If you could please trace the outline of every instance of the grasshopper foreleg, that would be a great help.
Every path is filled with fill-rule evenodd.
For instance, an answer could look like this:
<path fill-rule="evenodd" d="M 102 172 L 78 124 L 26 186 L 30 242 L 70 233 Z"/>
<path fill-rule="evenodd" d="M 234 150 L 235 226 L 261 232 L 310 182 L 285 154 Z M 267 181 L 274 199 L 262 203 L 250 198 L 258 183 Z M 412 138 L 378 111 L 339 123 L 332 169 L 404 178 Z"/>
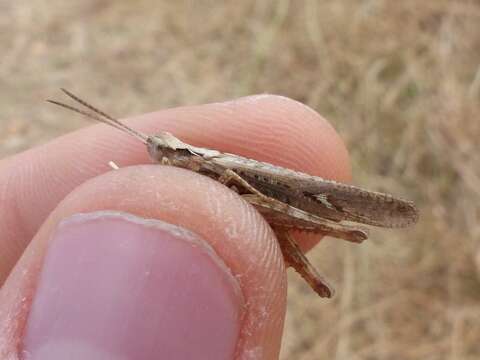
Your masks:
<path fill-rule="evenodd" d="M 228 187 L 234 185 L 238 185 L 248 192 L 254 194 L 263 198 L 269 198 L 263 194 L 251 185 L 239 175 L 231 169 L 226 169 L 222 175 L 218 179 L 219 182 Z"/>

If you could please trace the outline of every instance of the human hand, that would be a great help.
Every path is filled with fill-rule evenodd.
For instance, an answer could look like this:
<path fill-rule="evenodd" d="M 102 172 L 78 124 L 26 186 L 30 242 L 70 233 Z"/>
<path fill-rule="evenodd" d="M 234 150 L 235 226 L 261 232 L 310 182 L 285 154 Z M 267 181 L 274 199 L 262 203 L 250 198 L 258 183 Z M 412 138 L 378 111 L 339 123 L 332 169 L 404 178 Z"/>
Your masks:
<path fill-rule="evenodd" d="M 71 133 L 52 142 L 0 162 L 0 283 L 4 283 L 0 293 L 0 359 L 7 359 L 171 359 L 277 359 L 279 354 L 286 302 L 286 275 L 282 257 L 273 233 L 261 216 L 237 195 L 217 182 L 183 169 L 154 165 L 135 165 L 150 163 L 145 147 L 135 139 L 102 124 Z M 241 155 L 341 181 L 349 180 L 348 155 L 342 142 L 329 124 L 309 108 L 284 97 L 261 95 L 228 102 L 172 109 L 139 116 L 126 123 L 150 135 L 162 130 L 170 131 L 185 142 Z M 304 236 L 299 239 L 305 249 L 318 242 L 318 237 Z M 122 168 L 117 171 L 109 171 L 108 163 L 111 159 Z"/>

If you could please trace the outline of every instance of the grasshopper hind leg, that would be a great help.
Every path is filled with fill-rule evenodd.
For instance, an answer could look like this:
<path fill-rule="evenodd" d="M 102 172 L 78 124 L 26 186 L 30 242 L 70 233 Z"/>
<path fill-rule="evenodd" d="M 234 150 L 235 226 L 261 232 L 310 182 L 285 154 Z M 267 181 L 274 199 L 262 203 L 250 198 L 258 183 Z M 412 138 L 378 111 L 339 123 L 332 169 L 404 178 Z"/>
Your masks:
<path fill-rule="evenodd" d="M 309 261 L 301 249 L 295 241 L 289 234 L 287 230 L 274 226 L 273 227 L 281 248 L 283 256 L 287 266 L 292 266 L 319 296 L 329 298 L 334 295 L 334 290 L 325 279 L 313 266 Z M 267 196 L 258 191 L 239 175 L 228 168 L 218 180 L 227 187 L 238 186 L 252 195 L 243 195 L 244 199 L 252 203 L 252 199 L 262 200 L 270 205 L 269 209 L 276 204 L 286 211 L 289 206 Z"/>
<path fill-rule="evenodd" d="M 309 261 L 299 246 L 286 230 L 278 229 L 274 229 L 280 245 L 286 264 L 293 267 L 320 297 L 330 298 L 334 295 L 334 291 L 327 281 L 313 266 Z"/>

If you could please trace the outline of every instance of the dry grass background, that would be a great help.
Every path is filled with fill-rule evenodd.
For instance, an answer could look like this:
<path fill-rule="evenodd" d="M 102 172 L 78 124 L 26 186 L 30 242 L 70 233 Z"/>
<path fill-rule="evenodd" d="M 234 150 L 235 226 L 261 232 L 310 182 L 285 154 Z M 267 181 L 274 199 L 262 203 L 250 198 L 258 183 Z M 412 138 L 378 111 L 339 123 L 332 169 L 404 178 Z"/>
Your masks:
<path fill-rule="evenodd" d="M 78 1 L 0 0 L 0 154 L 5 157 L 85 125 L 81 119 L 53 110 L 42 102 L 64 85 L 125 116 L 173 106 L 209 102 L 261 92 L 282 94 L 306 103 L 332 121 L 351 151 L 356 184 L 408 196 L 418 203 L 423 217 L 416 228 L 406 231 L 374 231 L 372 240 L 359 247 L 327 239 L 309 255 L 337 284 L 338 296 L 332 301 L 319 300 L 294 274 L 290 274 L 289 304 L 281 359 L 480 359 L 480 150 L 480 1 L 417 0 L 267 1 L 122 1 L 90 0 Z"/>

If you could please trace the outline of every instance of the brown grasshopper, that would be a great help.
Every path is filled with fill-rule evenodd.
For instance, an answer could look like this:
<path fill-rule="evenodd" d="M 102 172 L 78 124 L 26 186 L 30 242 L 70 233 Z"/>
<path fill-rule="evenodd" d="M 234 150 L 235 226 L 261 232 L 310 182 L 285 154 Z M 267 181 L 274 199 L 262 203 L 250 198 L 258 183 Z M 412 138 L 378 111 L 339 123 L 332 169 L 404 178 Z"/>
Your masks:
<path fill-rule="evenodd" d="M 164 165 L 170 165 L 185 168 L 216 180 L 235 191 L 260 212 L 272 227 L 277 237 L 286 263 L 294 268 L 321 297 L 333 297 L 333 290 L 312 265 L 288 231 L 299 230 L 332 236 L 356 243 L 360 243 L 369 237 L 365 229 L 340 222 L 349 221 L 383 227 L 405 227 L 415 223 L 418 218 L 418 211 L 413 203 L 390 195 L 366 190 L 353 186 L 340 183 L 232 154 L 193 146 L 183 142 L 168 132 L 163 132 L 157 135 L 146 135 L 131 128 L 114 118 L 92 106 L 63 88 L 64 93 L 90 111 L 82 110 L 60 102 L 47 100 L 52 103 L 79 113 L 91 119 L 105 123 L 138 139 L 145 144 L 152 159 Z"/>

